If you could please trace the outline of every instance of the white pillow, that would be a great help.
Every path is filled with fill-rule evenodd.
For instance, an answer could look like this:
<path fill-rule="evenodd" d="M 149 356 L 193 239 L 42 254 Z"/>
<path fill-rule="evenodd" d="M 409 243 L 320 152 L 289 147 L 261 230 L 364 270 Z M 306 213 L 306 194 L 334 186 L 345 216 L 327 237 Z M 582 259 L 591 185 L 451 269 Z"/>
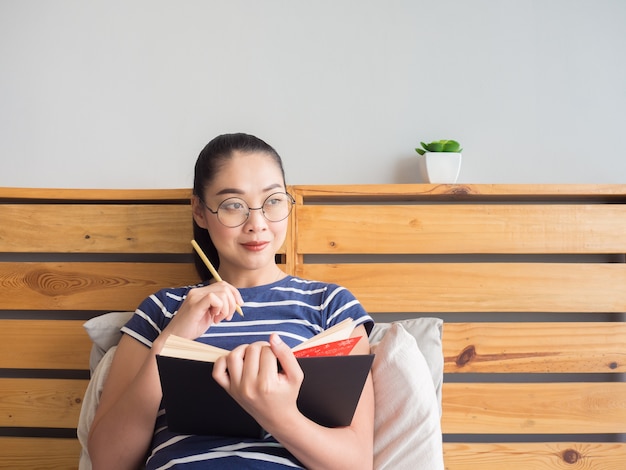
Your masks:
<path fill-rule="evenodd" d="M 375 398 L 374 468 L 378 470 L 388 469 L 401 470 L 413 470 L 417 469 L 444 470 L 439 406 L 429 367 L 414 338 L 398 322 L 390 325 L 380 342 L 372 344 L 372 352 L 376 354 L 372 368 Z"/>
<path fill-rule="evenodd" d="M 79 470 L 90 470 L 92 468 L 87 445 L 89 430 L 97 409 L 104 384 L 108 374 L 117 346 L 113 346 L 109 348 L 95 368 L 93 372 L 84 396 L 80 412 L 77 430 L 77 436 L 81 446 L 81 451 L 79 459 Z"/>
<path fill-rule="evenodd" d="M 93 343 L 90 358 L 90 370 L 93 375 L 96 367 L 106 352 L 112 347 L 118 344 L 122 335 L 120 329 L 132 316 L 134 312 L 110 312 L 90 319 L 82 324 Z"/>
<path fill-rule="evenodd" d="M 442 349 L 442 340 L 443 320 L 438 318 L 430 317 L 422 317 L 387 323 L 376 323 L 369 337 L 370 344 L 375 344 L 381 340 L 392 324 L 400 324 L 416 340 L 417 345 L 427 362 L 433 380 L 441 414 L 442 390 L 444 361 Z"/>

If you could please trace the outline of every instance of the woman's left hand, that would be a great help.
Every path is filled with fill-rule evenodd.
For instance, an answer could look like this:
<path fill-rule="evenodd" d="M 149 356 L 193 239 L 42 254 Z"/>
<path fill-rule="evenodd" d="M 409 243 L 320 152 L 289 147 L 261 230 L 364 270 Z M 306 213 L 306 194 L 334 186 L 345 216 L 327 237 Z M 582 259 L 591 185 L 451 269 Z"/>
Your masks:
<path fill-rule="evenodd" d="M 274 333 L 270 337 L 270 343 L 260 342 L 247 345 L 242 345 L 236 348 L 227 355 L 219 358 L 216 362 L 213 371 L 213 377 L 236 401 L 266 429 L 271 429 L 273 423 L 281 421 L 286 413 L 299 413 L 296 402 L 304 375 L 291 349 L 280 339 L 279 335 Z M 283 370 L 279 371 L 278 363 Z"/>

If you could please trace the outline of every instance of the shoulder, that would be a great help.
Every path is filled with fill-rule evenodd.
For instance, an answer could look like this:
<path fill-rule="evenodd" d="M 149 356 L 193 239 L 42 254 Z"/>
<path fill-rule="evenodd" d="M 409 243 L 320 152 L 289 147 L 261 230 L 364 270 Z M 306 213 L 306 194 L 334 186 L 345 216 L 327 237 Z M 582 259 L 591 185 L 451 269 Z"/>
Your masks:
<path fill-rule="evenodd" d="M 293 276 L 287 276 L 279 285 L 274 287 L 275 288 L 288 292 L 293 296 L 301 296 L 315 301 L 315 299 L 322 301 L 327 299 L 338 298 L 336 299 L 355 298 L 346 288 L 336 284 L 322 281 L 306 279 Z"/>
<path fill-rule="evenodd" d="M 285 280 L 287 284 L 295 287 L 300 287 L 307 290 L 322 289 L 329 289 L 333 290 L 342 287 L 336 284 L 323 281 L 309 279 L 305 279 L 300 277 L 294 276 L 287 276 Z"/>
<path fill-rule="evenodd" d="M 351 300 L 355 298 L 353 294 L 345 287 L 331 282 L 305 279 L 296 277 L 292 277 L 291 280 L 294 286 L 300 286 L 301 289 L 310 292 L 316 292 L 323 293 L 324 297 L 328 299 L 332 298 L 343 299 L 349 299 Z"/>
<path fill-rule="evenodd" d="M 320 312 L 325 312 L 326 318 L 326 328 L 341 321 L 346 318 L 350 317 L 357 321 L 357 324 L 363 324 L 369 334 L 373 326 L 373 320 L 363 307 L 360 302 L 353 293 L 343 286 L 333 283 L 321 281 L 304 279 L 292 276 L 291 281 L 295 284 L 300 286 L 304 295 L 310 297 L 309 304 L 316 304 Z"/>

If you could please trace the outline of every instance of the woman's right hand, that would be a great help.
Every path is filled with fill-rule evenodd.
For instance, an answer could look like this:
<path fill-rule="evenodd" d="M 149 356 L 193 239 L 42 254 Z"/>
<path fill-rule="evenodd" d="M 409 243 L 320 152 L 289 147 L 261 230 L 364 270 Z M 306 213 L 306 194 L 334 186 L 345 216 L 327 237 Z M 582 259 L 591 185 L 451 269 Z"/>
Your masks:
<path fill-rule="evenodd" d="M 206 286 L 189 289 L 186 298 L 172 320 L 164 330 L 165 336 L 172 334 L 190 339 L 196 339 L 201 335 L 212 325 L 224 320 L 231 320 L 238 304 L 242 306 L 243 300 L 238 290 L 234 286 L 223 281 L 219 281 Z"/>

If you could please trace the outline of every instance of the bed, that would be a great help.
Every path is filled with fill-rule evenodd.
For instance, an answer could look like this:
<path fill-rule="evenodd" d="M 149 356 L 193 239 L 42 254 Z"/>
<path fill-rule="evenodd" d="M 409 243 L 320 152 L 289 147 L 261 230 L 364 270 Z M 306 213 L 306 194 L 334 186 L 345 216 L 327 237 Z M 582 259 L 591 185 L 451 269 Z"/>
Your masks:
<path fill-rule="evenodd" d="M 445 469 L 621 469 L 626 461 L 626 322 L 626 185 L 299 185 L 288 188 L 296 199 L 289 234 L 278 260 L 287 273 L 335 282 L 349 287 L 381 325 L 409 324 L 419 318 L 440 320 L 441 369 L 432 375 L 440 403 Z M 191 245 L 190 190 L 70 190 L 0 187 L 0 465 L 9 468 L 77 468 L 81 446 L 75 434 L 89 379 L 94 345 L 83 324 L 108 313 L 132 311 L 143 298 L 159 288 L 196 282 Z"/>

